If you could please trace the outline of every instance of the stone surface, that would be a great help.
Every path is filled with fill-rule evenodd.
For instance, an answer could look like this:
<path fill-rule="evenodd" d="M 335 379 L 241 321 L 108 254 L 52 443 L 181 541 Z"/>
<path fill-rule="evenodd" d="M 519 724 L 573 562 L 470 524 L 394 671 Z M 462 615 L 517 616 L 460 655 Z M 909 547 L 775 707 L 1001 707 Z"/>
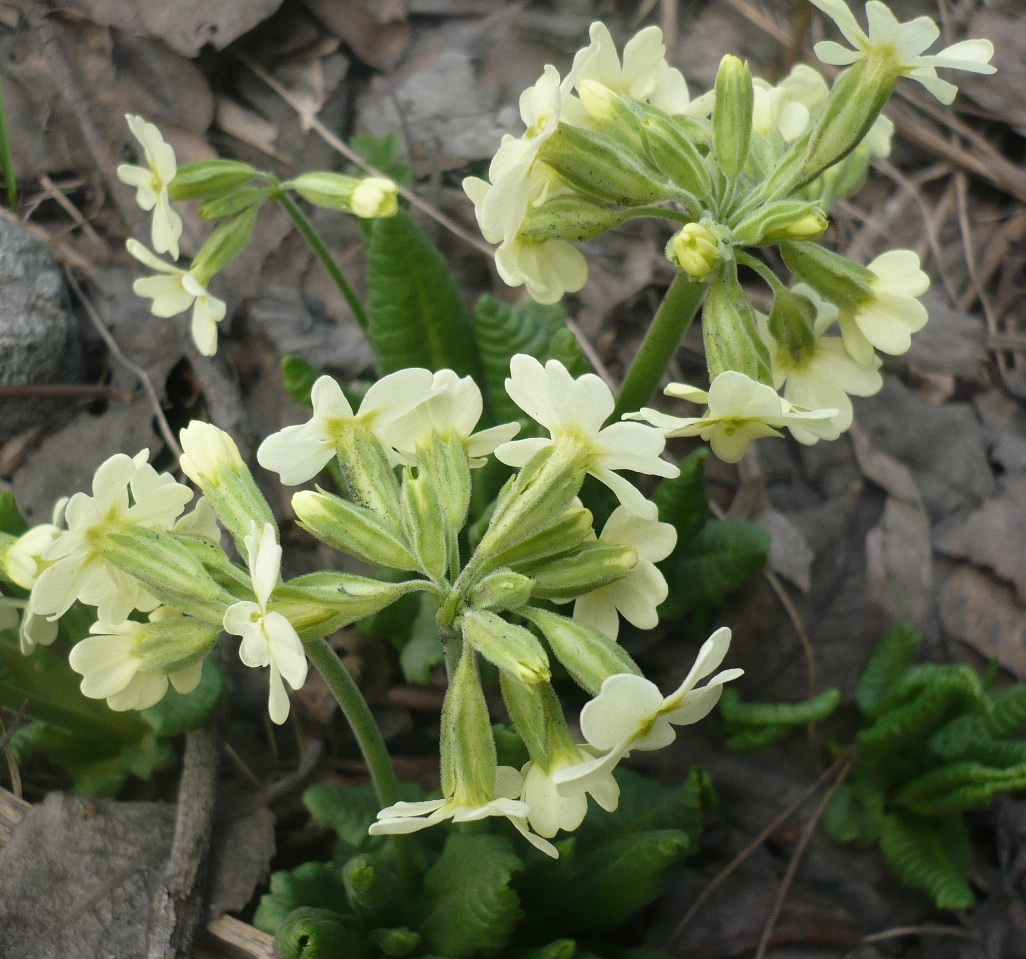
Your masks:
<path fill-rule="evenodd" d="M 80 373 L 82 360 L 76 320 L 70 311 L 63 275 L 47 247 L 19 225 L 0 219 L 0 385 L 72 383 Z M 15 434 L 48 418 L 61 403 L 52 399 L 0 397 L 0 444 Z"/>

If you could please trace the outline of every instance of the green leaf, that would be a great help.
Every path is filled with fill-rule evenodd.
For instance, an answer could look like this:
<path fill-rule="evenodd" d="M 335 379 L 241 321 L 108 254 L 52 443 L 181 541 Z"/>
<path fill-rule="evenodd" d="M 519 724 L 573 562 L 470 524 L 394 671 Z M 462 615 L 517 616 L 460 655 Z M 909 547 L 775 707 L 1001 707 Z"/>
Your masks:
<path fill-rule="evenodd" d="M 894 797 L 893 802 L 921 815 L 936 816 L 987 806 L 995 794 L 1026 789 L 1026 764 L 1003 769 L 990 767 L 977 762 L 958 762 L 935 769 L 906 782 Z"/>
<path fill-rule="evenodd" d="M 496 950 L 508 945 L 516 924 L 523 916 L 518 895 L 509 885 L 513 876 L 523 868 L 522 860 L 514 853 L 510 842 L 505 837 L 451 833 L 447 839 L 443 853 L 424 878 L 424 896 L 427 906 L 424 920 L 419 926 L 427 949 L 452 957 L 471 956 L 482 950 Z"/>
<path fill-rule="evenodd" d="M 370 959 L 373 953 L 370 940 L 365 930 L 329 909 L 302 907 L 292 912 L 280 926 L 275 937 L 275 945 L 283 959 Z"/>
<path fill-rule="evenodd" d="M 1017 684 L 999 692 L 988 695 L 990 710 L 987 720 L 988 731 L 995 737 L 1005 738 L 1021 734 L 1026 725 L 1026 684 Z"/>
<path fill-rule="evenodd" d="M 820 695 L 798 703 L 742 703 L 738 692 L 732 688 L 724 689 L 720 702 L 721 716 L 727 728 L 727 743 L 733 749 L 750 749 L 759 748 L 783 736 L 793 728 L 821 721 L 835 711 L 841 701 L 840 691 L 836 689 L 828 690 Z"/>
<path fill-rule="evenodd" d="M 300 356 L 290 354 L 281 358 L 281 366 L 285 389 L 295 401 L 309 407 L 311 406 L 311 391 L 314 384 L 326 371 L 310 363 Z"/>
<path fill-rule="evenodd" d="M 888 866 L 906 886 L 927 892 L 939 908 L 963 909 L 974 905 L 975 897 L 967 882 L 972 852 L 970 837 L 960 815 L 930 820 L 891 814 L 885 818 L 881 835 L 881 847 Z"/>
<path fill-rule="evenodd" d="M 380 807 L 373 787 L 369 785 L 350 787 L 329 783 L 317 783 L 307 788 L 303 795 L 303 802 L 316 823 L 335 832 L 339 839 L 334 858 L 340 865 L 357 852 L 372 852 L 390 846 L 389 836 L 368 836 L 367 829 L 374 820 Z M 407 801 L 416 801 L 423 798 L 423 790 L 416 783 L 402 782 L 399 787 L 400 799 Z"/>
<path fill-rule="evenodd" d="M 433 670 L 444 660 L 445 653 L 440 640 L 436 618 L 436 610 L 434 602 L 430 595 L 425 593 L 417 596 L 419 603 L 416 615 L 410 622 L 408 639 L 400 650 L 400 664 L 405 680 L 410 683 L 424 685 L 430 683 Z"/>
<path fill-rule="evenodd" d="M 867 847 L 878 840 L 883 823 L 885 796 L 882 788 L 871 779 L 842 784 L 824 812 L 823 825 L 828 835 L 841 842 L 852 842 Z"/>
<path fill-rule="evenodd" d="M 673 525 L 677 531 L 678 537 L 676 551 L 683 555 L 686 546 L 710 518 L 709 502 L 705 486 L 705 461 L 710 451 L 704 447 L 690 454 L 680 465 L 680 474 L 676 478 L 661 480 L 652 498 L 658 507 L 660 520 Z"/>
<path fill-rule="evenodd" d="M 665 563 L 663 568 L 671 585 L 669 598 L 660 609 L 661 618 L 668 619 L 678 618 L 686 612 L 708 610 L 719 606 L 727 596 L 739 589 L 753 575 L 763 568 L 769 553 L 770 537 L 764 530 L 747 521 L 713 519 L 708 521 L 686 545 L 680 556 Z"/>
<path fill-rule="evenodd" d="M 398 131 L 392 130 L 380 137 L 369 134 L 355 134 L 349 140 L 351 148 L 371 165 L 387 177 L 404 186 L 413 186 L 413 176 L 410 167 L 401 161 L 403 150 L 403 140 Z"/>
<path fill-rule="evenodd" d="M 664 885 L 664 871 L 683 856 L 693 845 L 688 833 L 678 829 L 628 831 L 592 848 L 578 848 L 546 868 L 533 870 L 529 878 L 521 885 L 527 910 L 533 925 L 540 922 L 544 929 L 569 934 L 609 928 L 620 924 L 660 894 Z"/>
<path fill-rule="evenodd" d="M 408 367 L 424 367 L 435 370 L 449 367 L 461 375 L 480 375 L 480 366 L 473 340 L 471 324 L 445 260 L 438 249 L 405 211 L 400 209 L 396 216 L 374 220 L 368 252 L 368 337 L 377 359 L 379 372 L 383 375 Z"/>
<path fill-rule="evenodd" d="M 856 692 L 857 703 L 864 714 L 872 718 L 877 718 L 882 703 L 891 690 L 912 666 L 920 643 L 920 636 L 910 624 L 897 624 L 884 638 L 874 651 L 863 670 Z"/>
<path fill-rule="evenodd" d="M 0 494 L 0 532 L 15 536 L 19 536 L 28 530 L 29 526 L 17 507 L 13 493 L 6 491 Z"/>
<path fill-rule="evenodd" d="M 525 353 L 536 357 L 542 362 L 554 357 L 564 363 L 574 376 L 591 370 L 566 323 L 567 313 L 560 304 L 542 305 L 530 300 L 520 306 L 512 306 L 486 294 L 479 298 L 474 308 L 474 333 L 480 354 L 484 375 L 483 389 L 487 407 L 491 412 L 495 424 L 518 420 L 532 427 L 524 418 L 524 414 L 509 397 L 505 390 L 505 380 L 510 374 L 510 361 L 515 354 Z"/>
<path fill-rule="evenodd" d="M 191 693 L 183 694 L 171 687 L 162 699 L 155 705 L 139 712 L 157 735 L 167 737 L 181 734 L 202 724 L 216 708 L 226 688 L 224 677 L 220 668 L 211 656 L 204 661 L 200 683 Z"/>
<path fill-rule="evenodd" d="M 262 896 L 253 918 L 253 924 L 259 929 L 270 934 L 275 934 L 294 910 L 304 907 L 310 907 L 330 910 L 338 916 L 345 907 L 346 891 L 339 870 L 331 864 L 315 862 L 305 862 L 295 870 L 274 872 L 270 877 L 270 891 Z"/>

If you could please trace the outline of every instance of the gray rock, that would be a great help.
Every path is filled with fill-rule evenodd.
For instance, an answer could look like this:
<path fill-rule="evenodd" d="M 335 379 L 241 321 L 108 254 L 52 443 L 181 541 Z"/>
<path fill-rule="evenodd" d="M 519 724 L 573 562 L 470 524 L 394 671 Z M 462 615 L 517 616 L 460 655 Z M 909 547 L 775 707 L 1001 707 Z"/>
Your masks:
<path fill-rule="evenodd" d="M 81 374 L 82 350 L 75 319 L 69 307 L 64 278 L 54 258 L 46 246 L 17 224 L 0 219 L 0 385 L 15 385 L 72 382 Z M 61 405 L 59 400 L 30 397 L 0 397 L 0 444 L 18 432 L 45 421 Z"/>

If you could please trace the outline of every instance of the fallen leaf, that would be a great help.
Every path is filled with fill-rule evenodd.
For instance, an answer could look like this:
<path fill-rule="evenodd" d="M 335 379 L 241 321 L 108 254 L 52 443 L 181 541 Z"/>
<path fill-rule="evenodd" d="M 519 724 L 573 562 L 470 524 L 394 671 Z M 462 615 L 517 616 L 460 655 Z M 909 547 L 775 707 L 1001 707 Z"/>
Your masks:
<path fill-rule="evenodd" d="M 932 608 L 932 558 L 929 520 L 922 507 L 889 496 L 880 523 L 866 536 L 867 588 L 869 603 L 881 611 L 888 622 L 908 621 L 921 630 L 925 630 Z"/>
<path fill-rule="evenodd" d="M 363 62 L 379 70 L 387 72 L 395 68 L 408 48 L 412 38 L 412 31 L 405 18 L 405 11 L 401 2 L 382 3 L 378 0 L 354 0 L 341 4 L 334 0 L 303 0 L 305 6 L 315 18 L 344 41 Z"/>
<path fill-rule="evenodd" d="M 803 534 L 787 516 L 775 509 L 769 507 L 753 518 L 753 522 L 771 535 L 771 547 L 768 559 L 769 568 L 787 579 L 805 593 L 811 589 L 811 570 L 814 554 Z"/>
<path fill-rule="evenodd" d="M 927 295 L 923 300 L 929 314 L 928 324 L 912 338 L 912 346 L 903 359 L 911 369 L 925 376 L 945 376 L 983 386 L 990 384 L 989 359 L 985 346 L 986 330 L 984 320 L 952 308 L 938 296 Z"/>
<path fill-rule="evenodd" d="M 1013 591 L 997 582 L 993 577 L 967 565 L 960 565 L 946 580 L 938 593 L 938 605 L 942 625 L 949 634 L 967 644 L 985 658 L 994 658 L 1020 679 L 1026 679 L 1026 609 L 1017 601 Z"/>
<path fill-rule="evenodd" d="M 986 109 L 992 112 L 1004 122 L 1016 128 L 1021 135 L 1026 136 L 1026 31 L 1022 30 L 1022 11 L 1020 3 L 1010 3 L 1005 11 L 990 3 L 979 9 L 973 18 L 967 35 L 973 37 L 987 37 L 993 42 L 995 49 L 993 62 L 1000 72 L 1002 83 L 987 82 L 985 77 L 965 76 L 959 84 L 961 90 Z"/>
<path fill-rule="evenodd" d="M 227 45 L 271 16 L 281 6 L 282 0 L 218 0 L 217 4 L 206 0 L 165 0 L 159 4 L 143 0 L 139 4 L 140 17 L 144 27 L 149 34 L 164 41 L 174 50 L 187 57 L 196 56 L 204 46 L 210 45 L 219 50 L 224 49 Z"/>
<path fill-rule="evenodd" d="M 1019 476 L 1003 480 L 1001 493 L 954 528 L 948 529 L 938 537 L 937 548 L 942 553 L 990 568 L 1000 577 L 1014 585 L 1020 599 L 1026 604 L 1026 477 Z"/>
<path fill-rule="evenodd" d="M 0 852 L 0 955 L 29 959 L 136 959 L 145 954 L 151 903 L 162 884 L 175 828 L 175 806 L 161 803 L 126 803 L 55 793 L 29 811 Z M 246 903 L 256 883 L 266 874 L 273 847 L 273 818 L 267 810 L 260 810 L 215 833 L 214 894 L 216 913 Z"/>
<path fill-rule="evenodd" d="M 879 486 L 897 500 L 922 506 L 922 499 L 914 477 L 910 469 L 892 456 L 880 450 L 873 448 L 867 435 L 857 423 L 852 425 L 850 432 L 857 463 L 864 476 Z"/>

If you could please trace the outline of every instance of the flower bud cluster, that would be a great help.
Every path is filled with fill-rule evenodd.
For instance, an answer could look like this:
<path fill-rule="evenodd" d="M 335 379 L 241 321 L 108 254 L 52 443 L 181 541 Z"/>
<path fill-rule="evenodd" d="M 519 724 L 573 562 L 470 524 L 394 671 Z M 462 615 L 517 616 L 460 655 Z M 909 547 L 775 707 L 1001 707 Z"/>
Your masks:
<path fill-rule="evenodd" d="M 128 253 L 156 274 L 135 281 L 133 288 L 137 295 L 151 300 L 151 313 L 164 319 L 192 310 L 191 334 L 202 355 L 213 356 L 217 350 L 218 325 L 227 313 L 226 302 L 210 293 L 210 281 L 244 250 L 252 235 L 259 211 L 265 201 L 292 191 L 314 205 L 345 211 L 362 218 L 392 217 L 398 210 L 398 188 L 392 181 L 379 177 L 355 178 L 329 172 L 308 173 L 284 184 L 243 162 L 221 159 L 195 162 L 178 169 L 174 150 L 163 138 L 157 127 L 138 116 L 126 115 L 127 125 L 141 147 L 145 165 L 122 164 L 117 170 L 118 179 L 137 190 L 136 201 L 144 211 L 152 211 L 152 250 L 134 238 L 127 240 Z M 187 270 L 177 266 L 183 222 L 171 201 L 202 201 L 199 214 L 205 219 L 223 221 L 211 232 Z M 169 254 L 173 263 L 164 262 L 157 254 Z"/>
<path fill-rule="evenodd" d="M 867 395 L 880 387 L 877 352 L 901 354 L 927 319 L 919 300 L 929 284 L 913 252 L 886 252 L 864 268 L 822 246 L 831 205 L 860 187 L 872 158 L 888 155 L 894 125 L 880 113 L 901 77 L 917 80 L 944 102 L 951 102 L 957 88 L 937 76 L 938 67 L 992 73 L 990 41 L 970 39 L 929 57 L 922 54 L 938 36 L 937 26 L 925 16 L 904 25 L 878 0 L 867 3 L 868 33 L 863 31 L 843 0 L 813 0 L 831 18 L 855 49 L 828 42 L 815 47 L 822 60 L 845 67 L 831 87 L 813 67 L 800 64 L 775 86 L 752 76 L 746 63 L 729 54 L 722 59 L 713 89 L 693 99 L 681 74 L 667 64 L 661 31 L 646 27 L 625 45 L 621 62 L 607 28 L 597 22 L 563 79 L 552 65 L 520 99 L 525 134 L 505 137 L 489 168 L 488 179 L 465 179 L 484 238 L 498 244 L 495 266 L 509 285 L 525 284 L 532 297 L 546 304 L 582 287 L 588 274 L 584 258 L 574 245 L 634 217 L 662 217 L 676 226 L 665 252 L 684 280 L 698 285 L 710 387 L 708 392 L 688 389 L 688 398 L 711 404 L 705 416 L 689 419 L 647 417 L 671 435 L 699 435 L 711 440 L 715 451 L 735 461 L 755 436 L 777 435 L 783 426 L 805 444 L 835 438 L 852 423 L 849 394 Z M 737 276 L 743 267 L 767 284 L 775 301 L 767 321 L 756 312 Z M 782 281 L 760 256 L 771 245 L 778 248 L 791 275 Z"/>

